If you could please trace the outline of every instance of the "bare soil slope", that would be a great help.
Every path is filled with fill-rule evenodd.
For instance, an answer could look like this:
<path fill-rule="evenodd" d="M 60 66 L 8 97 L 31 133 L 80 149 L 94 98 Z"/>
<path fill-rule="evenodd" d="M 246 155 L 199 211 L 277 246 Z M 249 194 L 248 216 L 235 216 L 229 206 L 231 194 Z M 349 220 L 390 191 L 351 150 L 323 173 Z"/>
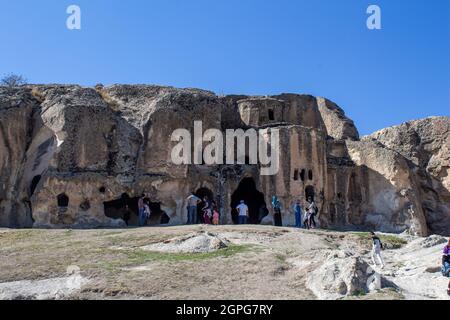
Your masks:
<path fill-rule="evenodd" d="M 439 274 L 440 253 L 446 239 L 441 237 L 420 238 L 386 235 L 382 237 L 388 249 L 383 252 L 388 266 L 380 271 L 378 279 L 370 269 L 370 238 L 364 233 L 321 231 L 309 231 L 261 226 L 181 226 L 179 227 L 106 230 L 0 230 L 0 299 L 256 299 L 447 299 L 445 291 L 448 281 Z M 382 289 L 377 291 L 372 280 L 380 279 Z"/>

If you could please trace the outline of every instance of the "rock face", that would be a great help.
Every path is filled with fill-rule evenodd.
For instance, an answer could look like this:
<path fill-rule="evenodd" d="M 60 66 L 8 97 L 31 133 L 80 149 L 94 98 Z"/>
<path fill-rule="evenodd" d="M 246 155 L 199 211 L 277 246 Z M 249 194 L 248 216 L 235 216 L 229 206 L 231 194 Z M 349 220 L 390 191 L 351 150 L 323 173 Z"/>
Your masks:
<path fill-rule="evenodd" d="M 62 228 L 118 227 L 137 224 L 137 197 L 144 193 L 149 198 L 152 212 L 150 224 L 185 224 L 187 219 L 185 199 L 190 192 L 215 199 L 221 214 L 221 223 L 234 223 L 237 219 L 235 208 L 241 199 L 249 205 L 251 224 L 272 221 L 271 196 L 277 195 L 282 205 L 283 225 L 293 225 L 292 202 L 299 198 L 304 204 L 307 197 L 314 197 L 320 211 L 319 222 L 322 227 L 374 229 L 382 231 L 409 232 L 421 235 L 432 233 L 448 234 L 450 230 L 449 163 L 449 118 L 430 118 L 383 130 L 361 140 L 353 123 L 337 105 L 328 100 L 307 95 L 288 94 L 266 97 L 238 96 L 234 95 L 221 97 L 205 90 L 138 85 L 123 85 L 89 88 L 72 85 L 32 85 L 14 89 L 0 88 L 0 227 L 39 227 Z M 175 165 L 171 158 L 172 149 L 177 143 L 170 138 L 176 129 L 186 129 L 194 133 L 194 121 L 202 121 L 203 131 L 214 128 L 225 133 L 227 129 L 263 129 L 265 133 L 278 128 L 280 137 L 279 172 L 271 176 L 261 175 L 261 165 L 246 164 L 222 165 Z"/>

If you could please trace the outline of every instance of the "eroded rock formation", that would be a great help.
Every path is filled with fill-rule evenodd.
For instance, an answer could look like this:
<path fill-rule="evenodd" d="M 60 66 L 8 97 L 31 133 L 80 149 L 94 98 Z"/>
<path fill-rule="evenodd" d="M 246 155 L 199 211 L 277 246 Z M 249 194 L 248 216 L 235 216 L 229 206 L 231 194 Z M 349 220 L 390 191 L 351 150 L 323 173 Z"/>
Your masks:
<path fill-rule="evenodd" d="M 328 100 L 307 95 L 288 94 L 266 97 L 232 96 L 221 97 L 205 90 L 137 85 L 119 85 L 91 88 L 57 85 L 33 85 L 14 89 L 0 88 L 0 227 L 70 227 L 75 228 L 123 226 L 126 215 L 130 224 L 136 224 L 137 197 L 144 192 L 150 200 L 153 213 L 151 223 L 185 224 L 187 219 L 185 198 L 191 192 L 212 197 L 219 206 L 222 223 L 233 223 L 236 217 L 233 209 L 242 198 L 250 206 L 250 222 L 255 223 L 270 221 L 270 216 L 264 218 L 264 204 L 270 209 L 270 198 L 277 194 L 282 204 L 283 225 L 293 225 L 294 217 L 291 207 L 294 200 L 313 196 L 320 210 L 319 220 L 322 227 L 373 229 L 394 232 L 408 231 L 420 235 L 432 233 L 448 234 L 450 230 L 450 187 L 449 172 L 450 119 L 446 117 L 421 120 L 386 129 L 361 139 L 354 124 L 337 105 Z M 171 133 L 180 127 L 193 131 L 194 121 L 202 120 L 204 130 L 211 128 L 227 129 L 278 128 L 280 133 L 280 170 L 276 176 L 261 176 L 259 165 L 174 165 L 171 160 L 172 146 Z"/>

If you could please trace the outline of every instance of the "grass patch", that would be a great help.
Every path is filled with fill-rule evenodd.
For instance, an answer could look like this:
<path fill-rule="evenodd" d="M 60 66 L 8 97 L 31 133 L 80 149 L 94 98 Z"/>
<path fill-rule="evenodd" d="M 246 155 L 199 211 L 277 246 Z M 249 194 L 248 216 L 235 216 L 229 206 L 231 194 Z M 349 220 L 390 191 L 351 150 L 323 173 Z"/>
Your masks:
<path fill-rule="evenodd" d="M 402 247 L 408 243 L 407 241 L 397 236 L 393 235 L 379 235 L 380 240 L 383 244 L 384 248 L 389 249 L 398 249 Z M 371 244 L 371 239 L 372 237 L 370 233 L 366 232 L 353 232 L 352 234 L 358 237 L 360 240 L 367 241 L 368 244 Z"/>
<path fill-rule="evenodd" d="M 247 252 L 251 250 L 253 246 L 247 245 L 231 245 L 229 247 L 212 252 L 208 253 L 167 253 L 151 251 L 141 250 L 143 249 L 136 249 L 131 251 L 127 251 L 123 252 L 128 256 L 128 263 L 136 265 L 143 264 L 147 262 L 158 261 L 167 261 L 171 262 L 186 261 L 198 261 L 222 257 L 227 258 L 237 254 Z"/>

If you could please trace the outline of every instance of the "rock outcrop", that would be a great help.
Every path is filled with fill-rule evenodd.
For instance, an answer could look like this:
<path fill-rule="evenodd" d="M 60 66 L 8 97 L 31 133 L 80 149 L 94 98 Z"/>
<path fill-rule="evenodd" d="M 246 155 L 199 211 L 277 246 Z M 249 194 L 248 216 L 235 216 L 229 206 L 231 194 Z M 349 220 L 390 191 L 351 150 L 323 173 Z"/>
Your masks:
<path fill-rule="evenodd" d="M 432 233 L 448 234 L 450 230 L 449 163 L 449 131 L 450 121 L 448 117 L 426 119 L 383 130 L 361 140 L 354 124 L 337 105 L 328 100 L 307 95 L 285 94 L 264 97 L 235 95 L 220 97 L 209 91 L 144 85 L 118 85 L 90 88 L 73 85 L 30 85 L 14 89 L 0 88 L 0 226 L 66 228 L 113 227 L 137 224 L 137 197 L 144 193 L 149 198 L 152 211 L 151 224 L 185 224 L 187 219 L 185 198 L 191 192 L 214 199 L 221 214 L 221 223 L 236 223 L 236 205 L 244 199 L 250 207 L 250 223 L 268 222 L 273 213 L 270 207 L 271 197 L 277 195 L 282 205 L 283 225 L 293 225 L 292 202 L 298 199 L 314 198 L 320 210 L 319 219 L 322 227 L 371 229 L 396 232 L 408 231 L 420 235 Z M 175 165 L 171 158 L 172 148 L 177 144 L 170 137 L 176 129 L 194 130 L 194 121 L 202 121 L 203 129 L 252 129 L 270 131 L 278 128 L 280 138 L 279 169 L 277 175 L 261 176 L 261 165 L 250 164 L 246 156 L 245 164 L 219 165 L 191 164 Z"/>

